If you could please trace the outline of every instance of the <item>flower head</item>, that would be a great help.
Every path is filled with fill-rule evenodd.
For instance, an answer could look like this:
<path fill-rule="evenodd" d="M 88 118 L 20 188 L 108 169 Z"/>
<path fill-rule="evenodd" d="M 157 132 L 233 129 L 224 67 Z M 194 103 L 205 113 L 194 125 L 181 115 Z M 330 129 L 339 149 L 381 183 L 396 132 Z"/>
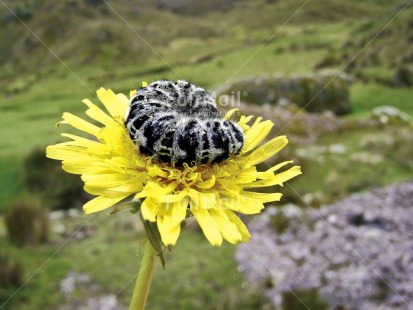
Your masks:
<path fill-rule="evenodd" d="M 88 99 L 82 100 L 88 107 L 86 113 L 94 122 L 92 123 L 69 113 L 64 113 L 60 124 L 67 124 L 94 137 L 90 139 L 70 134 L 61 134 L 70 141 L 47 146 L 47 157 L 62 161 L 62 167 L 67 172 L 81 175 L 85 191 L 97 197 L 86 203 L 82 209 L 87 214 L 103 210 L 126 201 L 141 201 L 140 211 L 143 219 L 156 224 L 164 245 L 174 245 L 179 237 L 182 221 L 191 215 L 195 217 L 206 237 L 212 245 L 220 245 L 224 239 L 231 243 L 246 242 L 250 237 L 248 230 L 237 214 L 257 214 L 264 208 L 264 203 L 281 200 L 281 193 L 264 193 L 249 191 L 258 188 L 279 185 L 301 173 L 300 167 L 294 166 L 280 173 L 275 172 L 292 161 L 283 162 L 263 172 L 257 172 L 256 165 L 270 158 L 287 144 L 286 136 L 279 136 L 260 146 L 273 126 L 272 121 L 264 121 L 260 118 L 253 120 L 253 116 L 241 116 L 237 124 L 243 131 L 243 145 L 240 152 L 218 163 L 201 163 L 176 165 L 158 160 L 157 156 L 144 154 L 139 149 L 131 138 L 125 125 L 125 116 L 130 107 L 129 99 L 124 95 L 101 88 L 97 92 L 97 96 L 108 112 L 105 112 Z M 228 120 L 236 110 L 231 110 L 224 118 Z"/>

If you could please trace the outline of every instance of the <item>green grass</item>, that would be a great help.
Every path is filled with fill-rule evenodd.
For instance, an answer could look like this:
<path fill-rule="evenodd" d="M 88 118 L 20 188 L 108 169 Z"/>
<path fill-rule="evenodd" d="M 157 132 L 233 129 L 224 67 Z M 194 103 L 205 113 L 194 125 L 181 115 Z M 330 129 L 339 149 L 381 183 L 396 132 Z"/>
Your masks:
<path fill-rule="evenodd" d="M 393 106 L 408 114 L 413 119 L 413 88 L 393 88 L 375 84 L 361 85 L 363 84 L 356 84 L 351 89 L 351 99 L 353 104 L 354 110 L 350 117 L 365 117 L 369 116 L 372 110 L 376 107 L 384 105 L 388 105 Z"/>
<path fill-rule="evenodd" d="M 303 176 L 290 182 L 291 186 L 301 195 L 318 192 L 323 194 L 325 202 L 333 202 L 350 194 L 369 189 L 412 180 L 413 166 L 409 159 L 413 154 L 400 145 L 410 145 L 413 132 L 411 128 L 393 128 L 389 127 L 381 130 L 367 129 L 357 129 L 323 137 L 315 147 L 321 150 L 318 154 L 308 149 L 307 158 L 301 159 L 303 166 Z M 346 150 L 344 154 L 335 154 L 328 151 L 329 146 L 337 144 L 344 146 Z M 295 197 L 296 193 L 287 193 Z"/>
<path fill-rule="evenodd" d="M 59 249 L 64 239 L 54 234 L 50 243 L 39 248 L 17 248 L 10 245 L 4 238 L 0 238 L 1 248 L 20 260 L 24 268 L 24 279 L 32 277 L 8 304 L 6 309 L 37 309 L 56 304 L 65 303 L 57 292 L 59 281 L 65 277 L 69 271 L 88 274 L 93 282 L 99 285 L 101 293 L 117 294 L 121 303 L 125 305 L 129 304 L 141 258 L 139 254 L 142 227 L 137 224 L 139 220 L 136 215 L 132 216 L 127 212 L 119 213 L 114 216 L 107 216 L 106 212 L 90 216 L 83 216 L 73 219 L 62 219 L 51 224 L 63 223 L 71 229 L 75 229 L 85 222 L 94 231 L 93 236 L 82 241 L 71 241 L 54 255 L 55 250 Z M 171 253 L 166 253 L 166 266 L 163 270 L 160 261 L 156 261 L 156 267 L 151 291 L 148 302 L 148 309 L 253 309 L 261 307 L 265 302 L 254 289 L 242 287 L 242 275 L 237 269 L 237 265 L 233 258 L 235 247 L 226 243 L 221 247 L 212 247 L 201 233 L 192 230 L 182 232 L 178 243 Z M 88 297 L 87 292 L 75 291 L 73 296 L 80 300 Z"/>
<path fill-rule="evenodd" d="M 22 170 L 21 163 L 20 159 L 13 157 L 6 157 L 4 156 L 0 158 L 0 214 L 4 212 L 9 205 L 13 201 L 19 197 L 22 193 Z"/>
<path fill-rule="evenodd" d="M 33 310 L 47 307 L 52 304 L 58 304 L 62 301 L 62 297 L 57 293 L 59 280 L 65 277 L 66 273 L 70 270 L 71 262 L 63 257 L 53 255 L 55 251 L 54 245 L 50 244 L 39 247 L 26 247 L 22 248 L 13 246 L 11 246 L 4 237 L 0 239 L 0 249 L 19 262 L 22 267 L 23 273 L 21 286 L 23 285 L 20 290 L 16 292 L 19 287 L 4 287 L 0 288 L 0 306 L 10 297 L 15 294 L 5 306 L 4 309 L 22 309 Z"/>

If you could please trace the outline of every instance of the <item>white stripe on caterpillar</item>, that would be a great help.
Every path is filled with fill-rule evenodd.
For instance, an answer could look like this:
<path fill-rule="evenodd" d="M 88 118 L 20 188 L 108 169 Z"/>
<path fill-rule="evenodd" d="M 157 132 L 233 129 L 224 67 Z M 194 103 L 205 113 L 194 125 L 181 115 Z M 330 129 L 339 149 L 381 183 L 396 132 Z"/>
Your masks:
<path fill-rule="evenodd" d="M 205 90 L 181 79 L 176 82 L 165 80 L 158 80 L 146 87 L 140 88 L 131 99 L 129 109 L 126 116 L 125 125 L 131 139 L 135 142 L 141 153 L 155 157 L 162 162 L 172 163 L 179 167 L 186 163 L 191 166 L 196 164 L 217 163 L 239 153 L 243 145 L 244 139 L 243 132 L 239 125 L 232 121 L 223 119 L 220 114 L 211 95 Z"/>

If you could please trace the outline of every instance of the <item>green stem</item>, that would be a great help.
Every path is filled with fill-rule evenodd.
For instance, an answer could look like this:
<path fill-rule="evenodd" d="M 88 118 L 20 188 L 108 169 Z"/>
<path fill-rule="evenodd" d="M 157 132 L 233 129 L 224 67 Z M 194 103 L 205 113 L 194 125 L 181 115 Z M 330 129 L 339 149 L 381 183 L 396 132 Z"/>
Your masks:
<path fill-rule="evenodd" d="M 144 253 L 140 266 L 139 273 L 136 282 L 132 298 L 130 305 L 129 310 L 144 310 L 145 306 L 149 292 L 154 268 L 155 254 L 155 250 L 148 239 L 145 246 Z"/>

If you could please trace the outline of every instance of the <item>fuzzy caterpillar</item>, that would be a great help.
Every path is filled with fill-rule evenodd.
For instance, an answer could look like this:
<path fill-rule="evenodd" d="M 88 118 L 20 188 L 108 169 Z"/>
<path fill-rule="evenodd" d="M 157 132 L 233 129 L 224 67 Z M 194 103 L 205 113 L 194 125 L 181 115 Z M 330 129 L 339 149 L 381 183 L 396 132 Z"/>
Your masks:
<path fill-rule="evenodd" d="M 191 166 L 198 164 L 217 163 L 239 153 L 243 145 L 244 139 L 243 132 L 239 125 L 232 121 L 223 119 L 215 104 L 213 97 L 205 90 L 181 79 L 176 82 L 165 80 L 160 80 L 152 83 L 148 86 L 139 89 L 130 101 L 130 107 L 126 116 L 125 126 L 131 138 L 143 154 L 154 156 L 161 162 L 173 163 L 177 166 L 181 166 L 185 163 Z"/>

